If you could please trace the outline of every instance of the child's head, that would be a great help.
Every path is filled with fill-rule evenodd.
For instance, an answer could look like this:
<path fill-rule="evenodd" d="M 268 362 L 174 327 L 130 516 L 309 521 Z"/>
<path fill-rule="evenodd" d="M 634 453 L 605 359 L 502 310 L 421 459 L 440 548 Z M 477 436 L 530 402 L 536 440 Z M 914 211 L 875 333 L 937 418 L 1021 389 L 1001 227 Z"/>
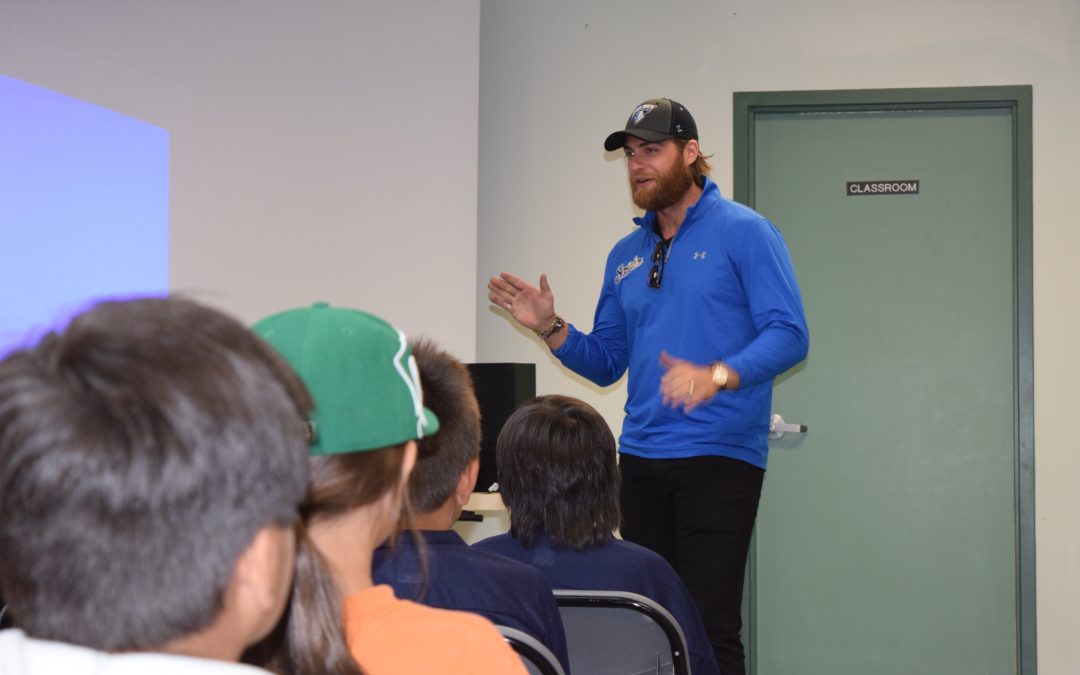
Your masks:
<path fill-rule="evenodd" d="M 419 440 L 419 459 L 410 479 L 408 489 L 411 504 L 417 513 L 423 515 L 442 510 L 453 496 L 455 508 L 449 515 L 455 519 L 460 513 L 460 501 L 470 495 L 474 487 L 479 461 L 481 434 L 481 422 L 479 406 L 474 390 L 472 377 L 464 364 L 429 340 L 420 340 L 412 344 L 413 352 L 419 367 L 425 405 L 439 417 L 440 429 L 437 435 Z"/>
<path fill-rule="evenodd" d="M 546 531 L 553 544 L 581 549 L 610 540 L 619 524 L 620 513 L 618 498 L 620 485 L 615 442 L 609 427 L 597 411 L 582 401 L 567 396 L 550 395 L 533 398 L 515 411 L 504 425 L 498 439 L 496 451 L 500 492 L 511 514 L 511 534 L 529 547 L 539 530 Z"/>
<path fill-rule="evenodd" d="M 308 479 L 304 419 L 310 400 L 304 387 L 278 356 L 246 327 L 219 312 L 190 301 L 174 298 L 102 303 L 74 319 L 64 331 L 47 335 L 37 346 L 10 354 L 0 365 L 0 583 L 20 626 L 31 636 L 74 643 L 106 651 L 168 650 L 189 636 L 223 627 L 233 655 L 271 628 L 287 598 L 294 548 L 293 527 Z"/>
<path fill-rule="evenodd" d="M 279 351 L 306 383 L 315 403 L 308 420 L 312 488 L 300 511 L 310 533 L 301 540 L 291 608 L 282 628 L 250 660 L 297 673 L 357 673 L 356 666 L 346 647 L 341 630 L 341 588 L 330 569 L 340 574 L 344 567 L 365 568 L 376 545 L 393 532 L 405 502 L 407 480 L 416 458 L 416 440 L 438 431 L 438 419 L 424 407 L 417 368 L 404 334 L 372 314 L 321 304 L 282 312 L 260 321 L 254 329 Z M 332 553 L 319 548 L 313 540 L 327 532 L 337 542 Z M 363 523 L 364 530 L 336 528 L 340 522 Z"/>
<path fill-rule="evenodd" d="M 304 520 L 309 523 L 332 518 L 383 500 L 389 520 L 385 534 L 389 534 L 403 501 L 404 483 L 415 460 L 415 441 L 438 431 L 438 419 L 422 405 L 422 393 L 416 364 L 404 334 L 383 320 L 365 312 L 318 303 L 311 307 L 284 311 L 260 321 L 254 328 L 289 362 L 310 389 L 315 404 L 309 418 L 312 488 L 304 509 Z"/>

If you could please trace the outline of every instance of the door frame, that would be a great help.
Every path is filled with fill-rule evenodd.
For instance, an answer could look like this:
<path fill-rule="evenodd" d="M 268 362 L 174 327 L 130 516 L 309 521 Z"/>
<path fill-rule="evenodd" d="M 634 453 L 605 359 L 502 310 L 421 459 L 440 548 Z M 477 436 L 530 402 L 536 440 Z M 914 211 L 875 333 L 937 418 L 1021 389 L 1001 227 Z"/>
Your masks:
<path fill-rule="evenodd" d="M 1016 520 L 1014 524 L 1016 578 L 1017 672 L 1021 675 L 1035 675 L 1037 671 L 1034 431 L 1033 300 L 1032 87 L 1028 85 L 978 87 L 745 92 L 734 92 L 733 184 L 735 201 L 755 207 L 755 120 L 757 115 L 800 112 L 899 111 L 994 108 L 1011 110 L 1013 124 L 1014 164 L 1013 168 L 1014 310 L 1014 493 Z M 750 672 L 756 673 L 757 626 L 756 587 L 756 554 L 752 543 L 748 568 L 746 623 L 747 654 Z"/>

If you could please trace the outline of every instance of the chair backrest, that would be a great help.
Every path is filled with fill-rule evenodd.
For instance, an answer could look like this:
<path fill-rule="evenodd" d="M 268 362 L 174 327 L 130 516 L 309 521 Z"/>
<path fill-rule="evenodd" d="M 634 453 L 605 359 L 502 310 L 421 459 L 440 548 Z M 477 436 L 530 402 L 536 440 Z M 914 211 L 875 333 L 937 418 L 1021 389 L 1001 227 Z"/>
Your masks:
<path fill-rule="evenodd" d="M 656 601 L 638 594 L 620 591 L 598 591 L 554 590 L 565 630 L 571 670 L 573 674 L 584 673 L 591 675 L 691 675 L 685 636 L 676 619 Z"/>
<path fill-rule="evenodd" d="M 6 603 L 2 597 L 0 597 L 0 629 L 8 628 L 14 626 L 10 615 L 8 612 L 8 608 Z"/>
<path fill-rule="evenodd" d="M 520 630 L 511 627 L 498 625 L 497 627 L 504 639 L 518 654 L 530 675 L 565 675 L 565 672 L 557 658 L 550 649 L 534 637 Z"/>

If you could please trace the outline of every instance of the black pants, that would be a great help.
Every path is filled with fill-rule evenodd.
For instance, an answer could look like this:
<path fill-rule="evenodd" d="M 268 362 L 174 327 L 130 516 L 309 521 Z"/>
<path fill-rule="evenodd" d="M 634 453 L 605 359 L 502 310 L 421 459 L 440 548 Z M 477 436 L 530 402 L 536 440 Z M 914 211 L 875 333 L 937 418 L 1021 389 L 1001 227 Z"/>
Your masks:
<path fill-rule="evenodd" d="M 622 479 L 621 503 L 622 515 L 621 535 L 624 539 L 646 547 L 665 557 L 678 573 L 696 602 L 714 650 L 722 675 L 745 675 L 745 657 L 740 637 L 743 584 L 749 543 L 757 511 L 764 475 L 763 470 L 741 461 L 722 457 L 698 457 L 682 459 L 656 460 L 620 454 L 620 468 Z"/>

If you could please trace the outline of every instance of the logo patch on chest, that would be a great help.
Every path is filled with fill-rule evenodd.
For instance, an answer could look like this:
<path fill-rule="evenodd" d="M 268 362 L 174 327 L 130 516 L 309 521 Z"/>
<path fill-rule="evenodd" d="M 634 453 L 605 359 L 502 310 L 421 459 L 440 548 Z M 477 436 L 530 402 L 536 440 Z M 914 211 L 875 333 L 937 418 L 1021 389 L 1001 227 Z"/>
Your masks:
<path fill-rule="evenodd" d="M 617 285 L 634 270 L 641 266 L 644 262 L 643 258 L 639 256 L 635 256 L 632 260 L 617 267 L 614 282 Z"/>

